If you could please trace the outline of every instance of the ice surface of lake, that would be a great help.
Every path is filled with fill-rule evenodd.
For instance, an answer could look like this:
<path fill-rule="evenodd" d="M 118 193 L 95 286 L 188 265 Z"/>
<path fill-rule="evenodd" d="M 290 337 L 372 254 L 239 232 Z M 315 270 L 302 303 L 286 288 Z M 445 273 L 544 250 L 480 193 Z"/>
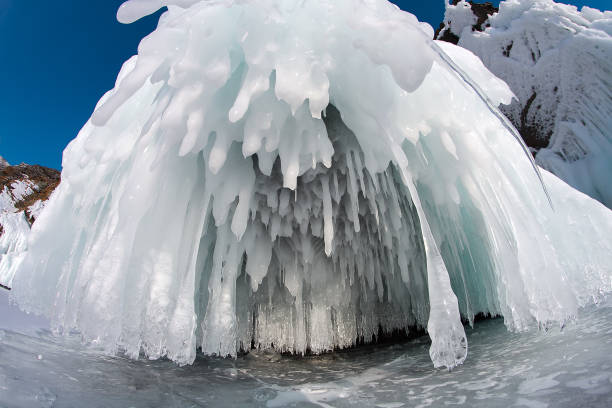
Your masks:
<path fill-rule="evenodd" d="M 199 357 L 193 366 L 180 367 L 169 361 L 138 361 L 104 355 L 91 346 L 83 346 L 77 336 L 57 338 L 48 331 L 44 320 L 24 315 L 8 304 L 7 292 L 0 293 L 0 407 L 233 407 L 246 406 L 269 407 L 289 406 L 374 407 L 431 407 L 461 405 L 471 407 L 612 407 L 612 302 L 582 311 L 577 321 L 563 330 L 555 329 L 546 332 L 508 333 L 500 318 L 477 323 L 474 329 L 467 329 L 470 347 L 468 358 L 464 364 L 451 372 L 434 369 L 428 354 L 429 340 L 427 336 L 401 345 L 362 348 L 354 351 L 309 358 L 292 358 L 269 354 L 253 354 L 234 360 Z"/>

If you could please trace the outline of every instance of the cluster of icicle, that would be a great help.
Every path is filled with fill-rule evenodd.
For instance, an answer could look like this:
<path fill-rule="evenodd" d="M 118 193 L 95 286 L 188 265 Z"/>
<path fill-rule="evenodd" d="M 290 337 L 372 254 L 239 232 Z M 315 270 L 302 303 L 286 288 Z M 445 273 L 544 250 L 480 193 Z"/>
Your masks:
<path fill-rule="evenodd" d="M 462 1 L 455 6 L 449 5 L 446 11 L 445 22 L 460 39 L 458 45 L 474 52 L 495 75 L 506 81 L 518 99 L 501 109 L 539 150 L 536 156 L 536 162 L 576 188 L 612 208 L 612 101 L 612 11 L 601 11 L 585 6 L 579 11 L 575 6 L 555 2 L 551 0 L 507 0 L 500 3 L 499 12 L 490 17 L 483 32 L 474 31 L 471 26 L 477 22 L 468 2 Z"/>
<path fill-rule="evenodd" d="M 167 357 L 181 364 L 193 362 L 198 349 L 209 355 L 227 356 L 255 347 L 296 353 L 321 352 L 369 341 L 381 331 L 426 329 L 432 341 L 430 355 L 435 366 L 454 367 L 466 358 L 467 344 L 461 317 L 471 321 L 476 313 L 503 315 L 509 329 L 523 330 L 536 323 L 565 322 L 579 306 L 611 290 L 610 234 L 612 219 L 608 210 L 543 172 L 556 212 L 552 211 L 538 176 L 523 149 L 491 103 L 509 102 L 513 94 L 468 51 L 432 42 L 432 28 L 384 0 L 237 1 L 131 0 L 119 9 L 119 20 L 129 23 L 165 4 L 158 28 L 141 42 L 138 55 L 124 64 L 114 89 L 103 97 L 91 119 L 65 151 L 61 185 L 32 230 L 27 256 L 13 282 L 13 295 L 23 309 L 50 315 L 58 328 L 77 328 L 85 337 L 132 356 Z"/>

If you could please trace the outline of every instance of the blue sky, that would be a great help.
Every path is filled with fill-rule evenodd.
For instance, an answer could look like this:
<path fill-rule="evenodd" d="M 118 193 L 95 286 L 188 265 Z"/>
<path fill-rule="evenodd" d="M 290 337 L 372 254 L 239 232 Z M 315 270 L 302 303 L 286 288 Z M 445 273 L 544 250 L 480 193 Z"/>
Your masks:
<path fill-rule="evenodd" d="M 0 77 L 2 92 L 0 100 L 0 154 L 12 164 L 23 162 L 61 168 L 61 153 L 69 141 L 73 139 L 91 114 L 99 98 L 114 85 L 115 78 L 123 62 L 135 53 L 140 39 L 154 29 L 159 13 L 129 25 L 119 24 L 115 18 L 116 10 L 124 0 L 79 0 L 65 1 L 35 0 L 0 0 Z M 429 22 L 435 29 L 443 17 L 443 0 L 395 0 L 400 7 L 415 14 L 420 20 Z M 603 9 L 608 0 L 572 1 L 578 6 L 585 4 Z"/>

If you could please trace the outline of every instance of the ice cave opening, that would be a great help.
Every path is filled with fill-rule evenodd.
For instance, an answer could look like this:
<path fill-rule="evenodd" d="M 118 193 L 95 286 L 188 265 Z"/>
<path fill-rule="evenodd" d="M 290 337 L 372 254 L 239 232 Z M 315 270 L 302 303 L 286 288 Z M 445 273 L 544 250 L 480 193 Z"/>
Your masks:
<path fill-rule="evenodd" d="M 363 153 L 354 135 L 343 122 L 337 109 L 330 103 L 323 119 L 334 152 L 329 169 L 319 162 L 299 177 L 293 190 L 284 187 L 281 161 L 277 158 L 271 168 L 258 169 L 258 160 L 253 161 L 255 176 L 254 200 L 256 209 L 243 238 L 246 244 L 238 250 L 228 248 L 221 285 L 228 285 L 228 292 L 235 293 L 235 335 L 238 349 L 245 351 L 253 347 L 300 354 L 324 352 L 370 342 L 374 338 L 426 327 L 429 313 L 425 251 L 418 216 L 409 194 L 403 189 L 399 174 L 391 164 L 385 172 L 373 175 L 363 166 Z M 200 245 L 198 264 L 203 265 L 212 261 L 218 248 L 210 242 L 224 242 L 229 231 L 217 231 L 211 219 Z M 200 290 L 195 294 L 199 317 L 207 313 L 210 267 L 201 267 Z M 236 353 L 231 347 L 224 352 L 231 355 Z M 207 329 L 198 329 L 197 333 L 206 333 Z M 197 342 L 207 347 L 207 340 Z"/>

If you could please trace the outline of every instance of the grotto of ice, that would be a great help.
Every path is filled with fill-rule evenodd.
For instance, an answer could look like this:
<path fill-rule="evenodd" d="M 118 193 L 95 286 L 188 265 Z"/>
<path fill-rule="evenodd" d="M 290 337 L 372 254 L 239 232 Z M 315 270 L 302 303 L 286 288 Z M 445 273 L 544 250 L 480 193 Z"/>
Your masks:
<path fill-rule="evenodd" d="M 118 10 L 118 20 L 128 23 L 167 5 L 156 30 L 142 41 L 137 54 L 123 65 L 114 88 L 102 98 L 91 118 L 64 152 L 62 181 L 32 229 L 26 253 L 14 277 L 12 296 L 23 310 L 48 315 L 58 331 L 75 329 L 110 352 L 121 350 L 129 356 L 166 357 L 180 364 L 193 363 L 198 348 L 207 355 L 232 356 L 251 347 L 297 353 L 319 353 L 368 341 L 380 331 L 426 329 L 431 339 L 430 356 L 435 367 L 453 367 L 465 360 L 468 347 L 462 319 L 472 322 L 476 314 L 500 315 L 512 332 L 563 324 L 575 317 L 580 307 L 599 300 L 612 290 L 612 212 L 537 166 L 514 128 L 495 107 L 513 98 L 508 86 L 491 74 L 471 52 L 449 44 L 432 41 L 433 29 L 384 0 L 129 0 Z"/>

